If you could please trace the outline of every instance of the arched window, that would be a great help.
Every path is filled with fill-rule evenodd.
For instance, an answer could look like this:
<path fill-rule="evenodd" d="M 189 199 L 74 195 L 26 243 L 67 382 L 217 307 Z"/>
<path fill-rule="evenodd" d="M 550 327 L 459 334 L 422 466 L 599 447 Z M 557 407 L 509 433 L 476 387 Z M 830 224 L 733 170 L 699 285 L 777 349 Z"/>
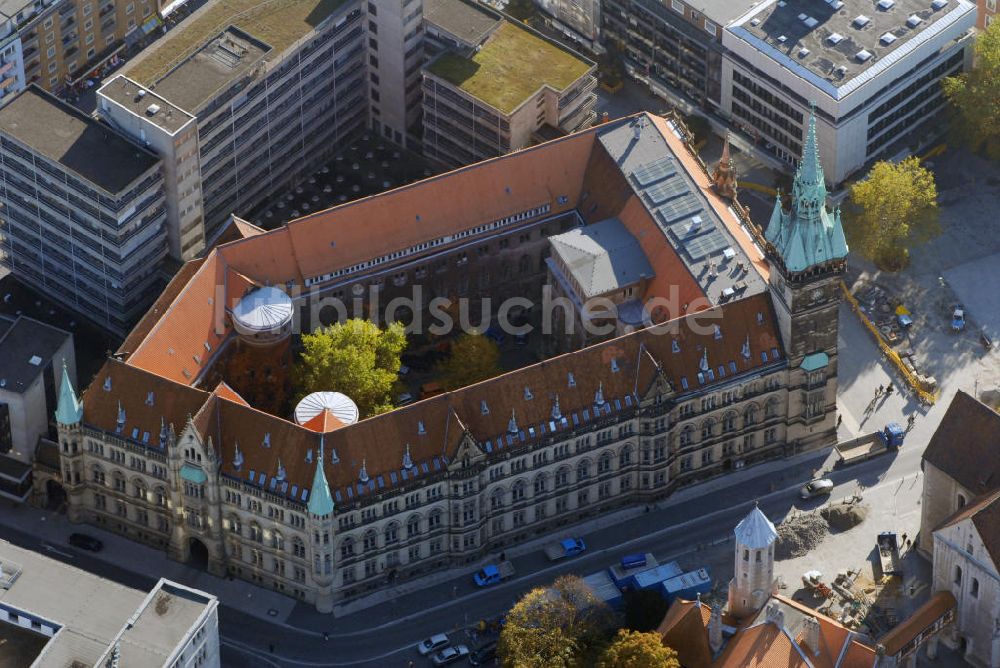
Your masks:
<path fill-rule="evenodd" d="M 626 445 L 619 451 L 619 468 L 623 468 L 630 464 L 632 460 L 632 453 L 633 449 L 631 445 Z"/>
<path fill-rule="evenodd" d="M 412 538 L 420 533 L 420 517 L 417 515 L 411 515 L 408 519 L 406 524 L 407 538 Z"/>
<path fill-rule="evenodd" d="M 711 438 L 713 434 L 715 425 L 714 420 L 708 419 L 703 422 L 701 428 L 701 436 L 703 440 Z"/>
<path fill-rule="evenodd" d="M 386 545 L 398 542 L 398 534 L 399 526 L 395 521 L 385 527 L 384 533 L 385 543 Z"/>
<path fill-rule="evenodd" d="M 957 501 L 957 508 L 962 509 L 960 508 L 966 507 L 965 506 L 967 502 L 966 497 L 962 494 L 958 494 Z"/>
<path fill-rule="evenodd" d="M 600 455 L 598 463 L 598 474 L 601 474 L 610 471 L 611 469 L 612 456 L 610 452 L 606 451 Z"/>
<path fill-rule="evenodd" d="M 962 585 L 962 568 L 956 564 L 954 574 L 954 584 L 958 585 Z"/>
<path fill-rule="evenodd" d="M 567 485 L 569 481 L 570 470 L 567 466 L 563 466 L 557 470 L 556 474 L 556 478 L 555 485 L 558 488 Z"/>
<path fill-rule="evenodd" d="M 273 549 L 280 551 L 284 551 L 284 539 L 282 534 L 278 530 L 273 530 L 271 538 L 271 545 Z"/>
<path fill-rule="evenodd" d="M 428 529 L 431 530 L 441 525 L 441 519 L 443 515 L 443 511 L 440 509 L 435 509 L 430 513 L 428 521 Z"/>
<path fill-rule="evenodd" d="M 355 551 L 355 542 L 353 538 L 349 536 L 342 540 L 340 546 L 340 553 L 341 559 L 346 559 L 354 555 Z"/>
<path fill-rule="evenodd" d="M 689 425 L 683 428 L 679 436 L 679 443 L 680 447 L 683 447 L 689 445 L 693 442 L 693 428 Z"/>
<path fill-rule="evenodd" d="M 147 500 L 147 491 L 146 487 L 145 482 L 138 478 L 133 481 L 133 496 L 136 498 L 144 501 Z"/>
<path fill-rule="evenodd" d="M 729 412 L 724 416 L 723 421 L 723 431 L 728 432 L 735 431 L 737 427 L 736 428 L 737 414 L 734 412 Z"/>
<path fill-rule="evenodd" d="M 584 481 L 588 479 L 590 474 L 590 460 L 583 460 L 578 464 L 577 471 L 577 481 Z"/>
<path fill-rule="evenodd" d="M 537 496 L 544 494 L 547 490 L 547 476 L 543 473 L 539 473 L 534 480 L 534 495 Z"/>
<path fill-rule="evenodd" d="M 121 472 L 115 471 L 113 474 L 113 487 L 115 491 L 125 493 L 126 484 L 124 476 Z"/>
<path fill-rule="evenodd" d="M 490 505 L 492 510 L 502 509 L 504 505 L 504 490 L 501 488 L 496 488 L 492 493 L 490 499 Z"/>
<path fill-rule="evenodd" d="M 157 486 L 154 490 L 154 500 L 157 506 L 164 507 L 167 505 L 167 493 L 166 489 L 162 486 Z"/>
<path fill-rule="evenodd" d="M 512 490 L 512 501 L 516 502 L 524 499 L 525 493 L 526 484 L 523 480 L 519 480 L 514 483 Z"/>
<path fill-rule="evenodd" d="M 261 528 L 256 522 L 252 522 L 249 528 L 249 536 L 252 541 L 260 543 L 263 542 L 263 533 Z"/>
<path fill-rule="evenodd" d="M 303 541 L 298 537 L 294 537 L 292 540 L 292 552 L 294 557 L 305 559 L 305 547 Z"/>
<path fill-rule="evenodd" d="M 377 546 L 377 533 L 373 530 L 368 530 L 363 537 L 363 548 L 365 552 L 367 552 L 375 550 Z"/>
<path fill-rule="evenodd" d="M 241 522 L 239 517 L 235 515 L 231 515 L 228 520 L 228 523 L 230 532 L 236 535 L 242 535 L 242 527 Z"/>
<path fill-rule="evenodd" d="M 755 404 L 751 404 L 745 409 L 744 416 L 744 426 L 750 426 L 756 424 L 758 417 L 758 408 Z"/>
<path fill-rule="evenodd" d="M 779 412 L 780 400 L 776 397 L 771 397 L 765 405 L 765 419 L 770 419 L 778 416 Z"/>

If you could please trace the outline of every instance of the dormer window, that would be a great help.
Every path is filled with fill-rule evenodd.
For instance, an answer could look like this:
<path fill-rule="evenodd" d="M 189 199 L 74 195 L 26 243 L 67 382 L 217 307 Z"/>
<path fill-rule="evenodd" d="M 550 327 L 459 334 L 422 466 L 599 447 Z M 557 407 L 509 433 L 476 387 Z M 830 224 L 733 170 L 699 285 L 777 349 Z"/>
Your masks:
<path fill-rule="evenodd" d="M 576 387 L 576 383 L 574 375 L 571 371 L 568 374 L 568 386 L 571 388 Z"/>
<path fill-rule="evenodd" d="M 678 353 L 680 352 L 680 348 L 679 344 L 677 340 L 673 340 L 671 346 L 671 347 L 673 353 Z"/>
<path fill-rule="evenodd" d="M 529 387 L 525 385 L 524 390 L 524 400 L 531 400 L 533 399 L 533 395 Z"/>
<path fill-rule="evenodd" d="M 764 316 L 762 312 L 757 312 L 756 316 L 756 320 L 758 325 L 763 325 L 764 321 Z"/>
<path fill-rule="evenodd" d="M 107 376 L 104 382 L 103 387 L 104 391 L 109 392 L 112 388 L 112 380 L 110 376 Z"/>
<path fill-rule="evenodd" d="M 722 339 L 722 334 L 721 329 L 718 325 L 714 325 L 714 339 L 718 340 Z"/>
<path fill-rule="evenodd" d="M 265 448 L 271 448 L 271 436 L 269 432 L 266 432 L 263 437 L 262 446 Z"/>
<path fill-rule="evenodd" d="M 154 392 L 151 391 L 147 393 L 146 401 L 145 402 L 147 406 L 153 406 L 154 404 Z"/>
<path fill-rule="evenodd" d="M 418 421 L 418 426 L 417 431 L 418 435 L 425 435 L 426 433 L 426 429 L 423 421 Z"/>
<path fill-rule="evenodd" d="M 620 369 L 619 365 L 617 361 L 617 358 L 612 358 L 611 363 L 611 371 L 614 373 L 618 372 Z"/>
<path fill-rule="evenodd" d="M 484 399 L 483 401 L 482 399 L 480 407 L 481 413 L 483 415 L 489 415 L 490 411 L 487 403 Z"/>

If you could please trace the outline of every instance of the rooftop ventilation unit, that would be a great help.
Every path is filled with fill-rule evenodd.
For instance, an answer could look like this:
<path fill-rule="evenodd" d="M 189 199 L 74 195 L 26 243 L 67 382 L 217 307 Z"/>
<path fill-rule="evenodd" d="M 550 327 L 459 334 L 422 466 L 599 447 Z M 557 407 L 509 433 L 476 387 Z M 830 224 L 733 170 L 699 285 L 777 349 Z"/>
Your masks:
<path fill-rule="evenodd" d="M 157 104 L 150 104 L 147 110 L 147 114 L 151 116 L 155 115 L 160 111 L 161 107 Z"/>
<path fill-rule="evenodd" d="M 879 0 L 877 4 L 878 8 L 883 11 L 887 11 L 892 8 L 895 4 L 895 0 Z"/>
<path fill-rule="evenodd" d="M 863 28 L 868 25 L 871 21 L 871 19 L 865 15 L 859 15 L 853 20 L 852 25 L 856 28 Z"/>
<path fill-rule="evenodd" d="M 922 18 L 915 14 L 907 18 L 906 24 L 910 29 L 915 28 L 923 22 Z"/>
<path fill-rule="evenodd" d="M 801 21 L 805 21 L 808 16 L 808 15 L 804 13 L 800 13 L 797 18 Z"/>
<path fill-rule="evenodd" d="M 838 33 L 834 32 L 827 37 L 827 41 L 832 45 L 836 45 L 843 41 L 845 38 L 844 36 Z"/>
<path fill-rule="evenodd" d="M 818 24 L 818 20 L 813 17 L 807 17 L 804 21 L 805 25 L 810 28 L 814 28 Z"/>
<path fill-rule="evenodd" d="M 798 57 L 800 58 L 804 58 L 809 55 L 810 51 L 808 48 L 803 47 L 799 49 L 798 53 Z"/>
<path fill-rule="evenodd" d="M 897 37 L 891 32 L 887 32 L 881 36 L 880 41 L 883 45 L 889 45 L 896 41 Z"/>
<path fill-rule="evenodd" d="M 750 22 L 752 26 L 756 27 L 760 25 L 761 21 L 759 18 L 753 18 Z"/>
<path fill-rule="evenodd" d="M 839 10 L 843 7 L 845 3 L 841 0 L 835 0 L 832 4 L 831 2 L 831 7 L 835 10 Z"/>
<path fill-rule="evenodd" d="M 936 11 L 944 8 L 948 4 L 948 0 L 932 0 L 931 5 L 932 9 Z"/>
<path fill-rule="evenodd" d="M 787 37 L 784 35 L 780 35 L 777 39 L 778 42 L 783 44 L 787 41 Z"/>
<path fill-rule="evenodd" d="M 847 72 L 847 67 L 843 65 L 839 66 L 835 69 L 835 74 L 841 77 L 845 76 Z"/>
<path fill-rule="evenodd" d="M 146 93 L 146 91 L 145 90 L 140 88 L 137 93 L 137 95 L 140 99 L 144 97 Z"/>
<path fill-rule="evenodd" d="M 865 62 L 871 59 L 873 54 L 866 50 L 861 50 L 855 54 L 855 58 L 860 62 Z"/>

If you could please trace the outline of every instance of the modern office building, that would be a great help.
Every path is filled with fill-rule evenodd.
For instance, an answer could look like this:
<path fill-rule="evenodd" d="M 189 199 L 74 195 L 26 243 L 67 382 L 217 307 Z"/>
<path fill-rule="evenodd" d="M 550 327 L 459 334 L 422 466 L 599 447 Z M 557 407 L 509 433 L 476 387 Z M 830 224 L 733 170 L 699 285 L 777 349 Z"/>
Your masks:
<path fill-rule="evenodd" d="M 83 395 L 60 403 L 60 466 L 50 486 L 65 491 L 71 521 L 92 523 L 166 550 L 171 557 L 284 592 L 326 611 L 392 583 L 494 557 L 507 546 L 624 505 L 651 502 L 691 483 L 762 461 L 826 446 L 835 441 L 839 281 L 846 253 L 838 218 L 826 211 L 818 155 L 807 153 L 792 209 L 774 213 L 779 222 L 770 242 L 758 232 L 738 202 L 719 197 L 678 120 L 640 114 L 316 214 L 215 247 L 204 258 L 187 263 Z M 562 234 L 613 219 L 629 222 L 655 278 L 633 288 L 644 326 L 617 337 L 357 422 L 349 400 L 330 392 L 291 414 L 272 415 L 249 404 L 246 380 L 227 375 L 227 361 L 250 350 L 264 360 L 257 377 L 281 374 L 279 359 L 297 334 L 317 326 L 306 312 L 322 301 L 377 291 L 385 304 L 402 295 L 412 299 L 408 320 L 427 319 L 431 297 L 466 295 L 495 315 L 506 296 L 527 297 L 545 309 L 548 262 Z M 804 237 L 822 242 L 804 259 L 797 249 Z M 621 246 L 607 243 L 613 266 Z M 633 243 L 622 260 L 638 256 Z"/>
<path fill-rule="evenodd" d="M 0 640 L 7 666 L 93 666 L 103 668 L 115 666 L 143 666 L 169 668 L 214 668 L 220 665 L 218 625 L 218 599 L 208 594 L 161 578 L 148 593 L 121 585 L 5 541 L 0 541 Z"/>
<path fill-rule="evenodd" d="M 626 69 L 631 76 L 649 85 L 652 92 L 668 100 L 685 99 L 690 103 L 709 110 L 717 109 L 722 102 L 722 32 L 728 24 L 752 6 L 752 0 L 672 0 L 661 2 L 657 0 L 603 0 L 603 37 L 607 48 L 616 50 L 622 55 Z"/>
<path fill-rule="evenodd" d="M 162 288 L 157 269 L 167 253 L 166 210 L 161 161 L 148 150 L 32 84 L 0 109 L 0 236 L 3 263 L 17 277 L 64 306 L 115 335 L 124 335 Z"/>
<path fill-rule="evenodd" d="M 367 101 L 368 51 L 365 45 L 367 15 L 360 2 L 313 0 L 275 5 L 264 0 L 241 0 L 235 2 L 210 2 L 140 54 L 98 92 L 100 114 L 138 140 L 149 141 L 151 150 L 159 150 L 152 137 L 175 133 L 183 148 L 162 153 L 167 172 L 182 180 L 191 176 L 190 187 L 179 181 L 167 187 L 190 228 L 180 231 L 182 257 L 191 256 L 199 216 L 203 217 L 204 239 L 209 245 L 233 213 L 243 214 L 284 186 L 317 170 L 342 143 L 365 129 L 370 114 Z M 132 84 L 163 100 L 159 111 L 150 115 L 146 101 L 128 110 L 129 101 L 142 97 Z M 190 158 L 187 118 L 192 117 L 197 127 L 197 160 Z M 163 125 L 168 113 L 172 113 L 169 124 Z"/>
<path fill-rule="evenodd" d="M 157 0 L 133 0 L 117 2 L 113 0 L 13 0 L 0 7 L 0 88 L 0 105 L 9 97 L 33 82 L 49 92 L 60 92 L 111 62 L 117 62 L 125 45 L 127 35 L 140 33 L 159 23 Z"/>
<path fill-rule="evenodd" d="M 412 149 L 419 149 L 422 133 L 420 123 L 421 107 L 420 103 L 421 69 L 424 63 L 423 17 L 425 4 L 423 0 L 386 0 L 376 3 L 368 3 L 366 7 L 369 81 L 369 97 L 372 130 L 389 140 Z"/>
<path fill-rule="evenodd" d="M 24 316 L 13 319 L 0 316 L 0 497 L 20 502 L 27 500 L 32 488 L 32 464 L 37 450 L 43 442 L 57 443 L 58 439 L 55 414 L 60 386 L 67 383 L 76 388 L 75 359 L 72 334 Z"/>
<path fill-rule="evenodd" d="M 825 174 L 831 183 L 839 183 L 873 160 L 891 158 L 940 134 L 945 103 L 940 78 L 961 72 L 968 60 L 976 17 L 976 6 L 967 0 L 832 0 L 801 0 L 797 2 L 770 0 L 760 3 L 731 23 L 723 34 L 722 112 L 736 124 L 763 143 L 779 158 L 794 166 L 801 155 L 811 103 L 816 105 L 817 133 Z"/>
<path fill-rule="evenodd" d="M 480 34 L 481 38 L 468 49 L 442 52 L 424 68 L 423 99 L 424 155 L 445 165 L 460 166 L 522 149 L 535 143 L 587 127 L 593 123 L 596 82 L 595 63 L 524 27 L 504 21 L 485 34 L 465 18 L 471 10 L 460 0 L 451 0 L 454 11 L 438 12 L 435 16 L 440 32 L 455 36 Z M 474 28 L 467 30 L 457 22 Z"/>
<path fill-rule="evenodd" d="M 599 47 L 601 33 L 601 15 L 602 5 L 601 0 L 537 0 L 536 5 L 547 15 L 552 26 L 572 39 L 577 40 L 592 52 Z"/>

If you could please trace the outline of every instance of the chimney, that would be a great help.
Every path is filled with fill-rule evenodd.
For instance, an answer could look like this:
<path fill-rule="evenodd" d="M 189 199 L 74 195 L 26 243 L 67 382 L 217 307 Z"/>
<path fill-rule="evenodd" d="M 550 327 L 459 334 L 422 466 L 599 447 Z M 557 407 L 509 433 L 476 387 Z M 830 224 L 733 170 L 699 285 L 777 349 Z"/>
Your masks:
<path fill-rule="evenodd" d="M 713 654 L 718 654 L 722 647 L 723 643 L 723 626 L 721 618 L 721 608 L 717 605 L 712 605 L 711 614 L 708 625 L 709 643 Z"/>
<path fill-rule="evenodd" d="M 779 603 L 775 602 L 771 602 L 766 609 L 766 622 L 775 624 L 779 629 L 784 627 L 784 613 Z"/>
<path fill-rule="evenodd" d="M 817 657 L 820 653 L 820 622 L 814 617 L 808 616 L 803 619 L 802 642 Z"/>

